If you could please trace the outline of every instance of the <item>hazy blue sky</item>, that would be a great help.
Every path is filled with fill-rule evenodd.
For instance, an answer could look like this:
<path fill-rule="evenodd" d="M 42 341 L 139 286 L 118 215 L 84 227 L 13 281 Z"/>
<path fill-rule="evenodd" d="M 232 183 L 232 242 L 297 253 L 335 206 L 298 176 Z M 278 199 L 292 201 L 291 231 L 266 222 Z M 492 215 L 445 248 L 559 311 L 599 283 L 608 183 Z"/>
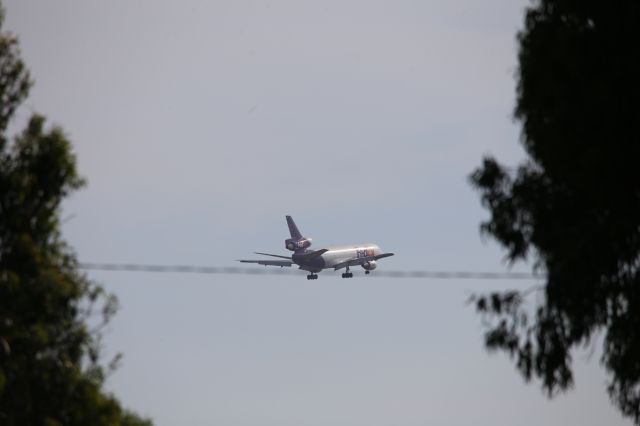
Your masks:
<path fill-rule="evenodd" d="M 527 1 L 310 1 L 6 0 L 7 28 L 19 35 L 23 54 L 37 83 L 13 127 L 18 128 L 33 110 L 62 125 L 74 143 L 81 171 L 90 185 L 66 202 L 64 233 L 83 261 L 198 264 L 224 267 L 256 250 L 282 252 L 287 230 L 283 215 L 292 213 L 303 233 L 314 238 L 314 249 L 331 244 L 371 241 L 398 255 L 380 263 L 388 270 L 504 270 L 503 255 L 495 243 L 481 239 L 477 224 L 487 216 L 466 178 L 488 152 L 513 165 L 523 157 L 518 141 L 519 127 L 512 119 L 517 30 Z M 372 277 L 342 280 L 337 273 L 323 273 L 316 282 L 300 276 L 211 276 L 90 272 L 90 276 L 118 295 L 122 306 L 106 339 L 107 353 L 124 352 L 124 363 L 107 385 L 128 406 L 154 419 L 157 425 L 297 426 L 304 425 L 604 425 L 625 424 L 608 400 L 596 349 L 576 353 L 576 391 L 549 402 L 536 385 L 525 386 L 507 357 L 484 352 L 480 320 L 464 302 L 472 292 L 531 285 L 525 282 L 398 280 Z"/>

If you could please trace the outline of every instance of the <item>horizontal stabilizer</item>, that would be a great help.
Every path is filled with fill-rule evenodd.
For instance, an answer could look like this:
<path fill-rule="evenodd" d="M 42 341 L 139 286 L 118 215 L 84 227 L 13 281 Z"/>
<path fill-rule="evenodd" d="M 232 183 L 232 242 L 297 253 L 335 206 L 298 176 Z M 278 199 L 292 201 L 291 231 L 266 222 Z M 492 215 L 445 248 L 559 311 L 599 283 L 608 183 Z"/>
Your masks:
<path fill-rule="evenodd" d="M 321 249 L 319 250 L 310 252 L 299 255 L 300 257 L 306 261 L 307 261 L 320 256 L 328 251 L 328 249 Z"/>
<path fill-rule="evenodd" d="M 270 260 L 239 260 L 239 262 L 246 263 L 253 263 L 262 265 L 267 266 L 291 267 L 293 263 L 292 261 L 284 261 Z"/>

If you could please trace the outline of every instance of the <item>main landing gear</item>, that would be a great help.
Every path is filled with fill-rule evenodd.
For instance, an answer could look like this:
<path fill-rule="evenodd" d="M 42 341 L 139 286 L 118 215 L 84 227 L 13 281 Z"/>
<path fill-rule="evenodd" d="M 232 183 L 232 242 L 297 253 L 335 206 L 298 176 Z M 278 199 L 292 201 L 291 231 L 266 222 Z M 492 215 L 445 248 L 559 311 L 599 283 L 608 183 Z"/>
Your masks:
<path fill-rule="evenodd" d="M 307 279 L 310 280 L 314 280 L 318 278 L 318 275 L 313 273 L 312 273 L 308 275 L 307 274 Z"/>
<path fill-rule="evenodd" d="M 349 268 L 347 265 L 346 270 L 346 272 L 342 274 L 342 278 L 351 278 L 353 277 L 353 273 L 349 272 Z"/>

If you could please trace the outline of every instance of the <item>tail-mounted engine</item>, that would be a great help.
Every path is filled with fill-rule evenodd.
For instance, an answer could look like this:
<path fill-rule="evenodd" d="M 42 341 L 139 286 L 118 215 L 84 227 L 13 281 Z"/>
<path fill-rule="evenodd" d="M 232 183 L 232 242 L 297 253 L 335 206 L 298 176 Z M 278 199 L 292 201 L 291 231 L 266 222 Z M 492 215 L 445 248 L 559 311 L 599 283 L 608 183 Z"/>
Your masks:
<path fill-rule="evenodd" d="M 285 248 L 291 251 L 296 251 L 305 249 L 311 246 L 312 241 L 310 238 L 294 239 L 293 238 L 285 240 Z"/>
<path fill-rule="evenodd" d="M 373 270 L 376 269 L 377 265 L 377 262 L 374 260 L 369 260 L 371 261 L 364 262 L 362 265 L 363 268 L 367 271 Z"/>

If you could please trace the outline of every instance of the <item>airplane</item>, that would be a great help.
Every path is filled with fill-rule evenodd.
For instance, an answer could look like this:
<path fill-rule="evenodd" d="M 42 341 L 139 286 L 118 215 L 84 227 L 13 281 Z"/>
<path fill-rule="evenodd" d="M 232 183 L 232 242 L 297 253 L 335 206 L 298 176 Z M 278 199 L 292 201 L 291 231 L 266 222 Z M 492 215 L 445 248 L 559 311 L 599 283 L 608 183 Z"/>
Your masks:
<path fill-rule="evenodd" d="M 307 280 L 318 279 L 318 273 L 325 269 L 332 269 L 337 270 L 346 268 L 346 272 L 342 273 L 342 278 L 352 278 L 354 274 L 350 272 L 350 266 L 361 266 L 367 275 L 377 267 L 377 260 L 395 255 L 392 253 L 384 253 L 377 244 L 363 244 L 329 247 L 318 250 L 308 250 L 313 240 L 302 236 L 291 215 L 286 217 L 291 238 L 285 239 L 285 248 L 293 252 L 292 257 L 266 253 L 254 252 L 260 255 L 269 256 L 287 260 L 238 260 L 243 263 L 254 263 L 267 266 L 291 267 L 295 264 L 302 270 L 308 271 Z"/>

